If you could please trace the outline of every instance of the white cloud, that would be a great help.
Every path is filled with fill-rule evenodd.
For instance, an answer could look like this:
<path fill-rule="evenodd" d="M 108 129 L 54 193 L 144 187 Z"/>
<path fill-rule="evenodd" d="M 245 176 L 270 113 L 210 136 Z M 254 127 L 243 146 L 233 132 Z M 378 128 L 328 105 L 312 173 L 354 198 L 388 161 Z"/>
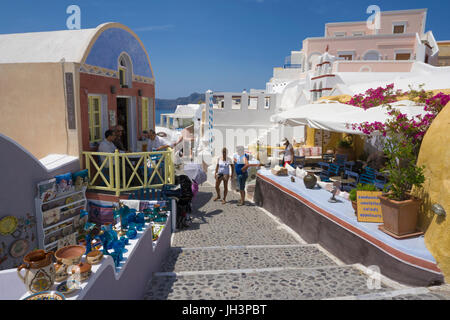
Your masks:
<path fill-rule="evenodd" d="M 148 31 L 150 31 L 167 30 L 171 28 L 175 27 L 175 26 L 171 24 L 169 24 L 165 25 L 147 26 L 135 28 L 132 30 L 137 31 L 143 32 Z"/>

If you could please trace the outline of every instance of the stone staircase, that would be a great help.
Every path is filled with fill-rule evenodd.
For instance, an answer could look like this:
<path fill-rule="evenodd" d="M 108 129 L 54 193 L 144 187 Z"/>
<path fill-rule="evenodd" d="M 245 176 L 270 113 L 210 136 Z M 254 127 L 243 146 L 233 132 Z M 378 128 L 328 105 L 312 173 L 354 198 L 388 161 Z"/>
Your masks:
<path fill-rule="evenodd" d="M 366 268 L 360 265 L 346 265 L 315 244 L 307 244 L 268 213 L 257 207 L 251 206 L 236 207 L 237 195 L 230 193 L 230 203 L 225 205 L 211 201 L 213 188 L 202 187 L 196 205 L 191 228 L 175 232 L 172 239 L 172 247 L 162 267 L 161 272 L 155 273 L 150 281 L 144 299 L 156 300 L 257 300 L 356 299 L 446 299 L 450 298 L 441 292 L 437 293 L 427 288 L 408 288 L 381 276 L 379 285 L 373 288 L 373 282 Z"/>

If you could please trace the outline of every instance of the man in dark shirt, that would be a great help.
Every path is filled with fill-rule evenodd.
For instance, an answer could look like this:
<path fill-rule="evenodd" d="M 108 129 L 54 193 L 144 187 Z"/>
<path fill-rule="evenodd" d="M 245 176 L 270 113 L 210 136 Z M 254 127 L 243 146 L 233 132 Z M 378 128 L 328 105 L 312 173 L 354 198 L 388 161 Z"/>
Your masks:
<path fill-rule="evenodd" d="M 113 142 L 114 144 L 120 152 L 121 151 L 126 152 L 126 150 L 123 143 L 123 136 L 124 128 L 120 125 L 118 125 L 114 127 L 115 136 L 116 136 L 115 140 Z"/>

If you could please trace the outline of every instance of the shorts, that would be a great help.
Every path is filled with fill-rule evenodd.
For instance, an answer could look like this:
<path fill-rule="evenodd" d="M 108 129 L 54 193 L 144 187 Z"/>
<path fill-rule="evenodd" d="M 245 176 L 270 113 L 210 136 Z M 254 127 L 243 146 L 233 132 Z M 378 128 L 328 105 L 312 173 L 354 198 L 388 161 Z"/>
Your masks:
<path fill-rule="evenodd" d="M 245 173 L 237 174 L 237 184 L 238 188 L 240 191 L 244 191 L 245 189 L 245 184 L 248 177 L 248 173 L 247 172 L 243 172 Z"/>

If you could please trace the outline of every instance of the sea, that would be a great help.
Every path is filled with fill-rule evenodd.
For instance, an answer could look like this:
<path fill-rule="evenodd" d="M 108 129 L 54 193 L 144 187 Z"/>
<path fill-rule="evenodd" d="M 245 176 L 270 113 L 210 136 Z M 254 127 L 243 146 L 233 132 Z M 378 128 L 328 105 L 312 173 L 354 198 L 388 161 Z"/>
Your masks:
<path fill-rule="evenodd" d="M 160 122 L 160 115 L 166 113 L 174 113 L 175 111 L 175 107 L 173 110 L 167 109 L 156 109 L 155 112 L 155 125 L 158 126 L 159 126 Z"/>

